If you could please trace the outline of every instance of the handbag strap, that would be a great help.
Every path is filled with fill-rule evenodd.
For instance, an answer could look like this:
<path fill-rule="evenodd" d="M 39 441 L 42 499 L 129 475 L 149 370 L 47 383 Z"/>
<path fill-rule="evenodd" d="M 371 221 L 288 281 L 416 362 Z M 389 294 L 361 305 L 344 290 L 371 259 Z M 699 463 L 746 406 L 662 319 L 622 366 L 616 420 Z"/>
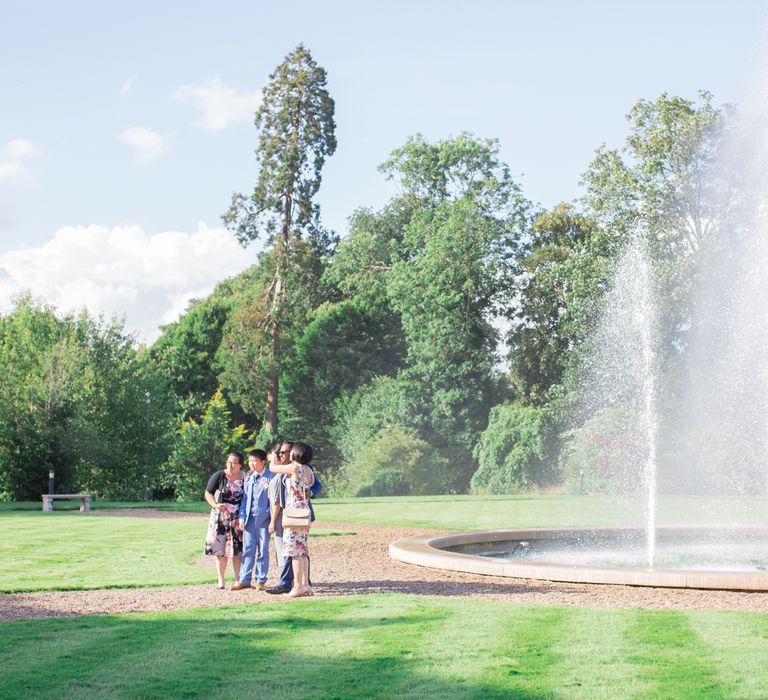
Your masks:
<path fill-rule="evenodd" d="M 301 480 L 302 486 L 301 490 L 303 493 L 303 498 L 305 501 L 309 501 L 307 494 L 307 488 L 302 485 L 306 482 L 303 473 L 303 465 L 299 465 L 299 476 Z"/>

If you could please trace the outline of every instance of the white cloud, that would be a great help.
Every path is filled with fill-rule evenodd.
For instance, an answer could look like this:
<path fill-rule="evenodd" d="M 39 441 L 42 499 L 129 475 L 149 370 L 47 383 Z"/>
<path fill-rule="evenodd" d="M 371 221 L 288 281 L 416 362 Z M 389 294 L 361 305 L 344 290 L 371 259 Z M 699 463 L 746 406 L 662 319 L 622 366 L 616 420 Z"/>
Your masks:
<path fill-rule="evenodd" d="M 14 159 L 19 159 L 39 155 L 40 151 L 36 146 L 26 139 L 16 138 L 7 143 L 0 151 L 0 155 L 7 158 Z"/>
<path fill-rule="evenodd" d="M 201 119 L 195 122 L 195 126 L 214 131 L 221 130 L 233 124 L 246 123 L 252 119 L 261 102 L 261 95 L 260 91 L 249 92 L 245 91 L 239 91 L 235 88 L 224 84 L 217 77 L 195 85 L 189 84 L 181 86 L 172 93 L 172 98 L 177 101 L 190 104 L 201 111 Z"/>
<path fill-rule="evenodd" d="M 210 293 L 217 282 L 238 273 L 256 261 L 256 249 L 243 250 L 230 233 L 221 228 L 209 228 L 202 222 L 194 233 L 170 232 L 147 234 L 138 226 L 108 228 L 103 226 L 67 227 L 59 230 L 49 241 L 38 247 L 0 253 L 0 311 L 8 310 L 14 297 L 26 290 L 63 311 L 75 311 L 85 306 L 91 314 L 124 317 L 127 329 L 137 332 L 140 338 L 152 343 L 159 334 L 159 325 L 176 320 L 191 299 L 205 296 Z"/>
<path fill-rule="evenodd" d="M 120 88 L 119 93 L 121 97 L 126 98 L 130 96 L 134 91 L 136 83 L 136 76 L 134 75 L 124 82 Z"/>
<path fill-rule="evenodd" d="M 0 148 L 0 179 L 12 180 L 10 179 L 21 180 L 28 174 L 20 161 L 24 159 L 36 156 L 40 154 L 40 150 L 28 140 L 21 138 L 17 138 L 10 141 Z"/>
<path fill-rule="evenodd" d="M 135 154 L 138 160 L 144 164 L 149 164 L 158 159 L 170 149 L 171 136 L 167 135 L 162 135 L 147 128 L 141 127 L 130 127 L 118 134 L 118 139 L 134 148 Z"/>
<path fill-rule="evenodd" d="M 16 163 L 10 162 L 6 162 L 0 161 L 0 179 L 7 178 L 13 178 L 17 177 L 22 174 L 22 169 L 20 165 Z"/>

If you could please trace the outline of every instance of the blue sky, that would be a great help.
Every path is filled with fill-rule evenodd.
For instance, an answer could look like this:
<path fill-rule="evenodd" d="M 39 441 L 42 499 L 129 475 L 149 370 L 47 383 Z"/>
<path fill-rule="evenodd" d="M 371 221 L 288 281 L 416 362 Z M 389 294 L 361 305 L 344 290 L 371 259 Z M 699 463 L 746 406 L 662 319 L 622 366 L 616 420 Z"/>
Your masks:
<path fill-rule="evenodd" d="M 767 19 L 764 1 L 710 2 L 527 1 L 295 2 L 285 3 L 176 1 L 118 3 L 73 1 L 69 3 L 4 0 L 0 44 L 0 311 L 24 288 L 65 310 L 85 304 L 93 311 L 121 315 L 141 339 L 154 339 L 158 324 L 173 320 L 192 297 L 207 294 L 216 282 L 252 263 L 256 249 L 241 250 L 221 228 L 220 218 L 233 191 L 249 191 L 255 179 L 253 112 L 268 74 L 301 41 L 328 72 L 328 87 L 336 102 L 338 152 L 327 162 L 320 198 L 324 223 L 344 234 L 347 217 L 359 206 L 380 207 L 394 191 L 376 170 L 388 153 L 418 131 L 433 140 L 466 131 L 500 140 L 502 155 L 529 198 L 546 206 L 579 196 L 578 180 L 599 144 L 620 145 L 626 134 L 625 114 L 638 98 L 653 98 L 664 92 L 693 97 L 700 88 L 714 92 L 716 102 L 739 102 L 759 56 Z"/>

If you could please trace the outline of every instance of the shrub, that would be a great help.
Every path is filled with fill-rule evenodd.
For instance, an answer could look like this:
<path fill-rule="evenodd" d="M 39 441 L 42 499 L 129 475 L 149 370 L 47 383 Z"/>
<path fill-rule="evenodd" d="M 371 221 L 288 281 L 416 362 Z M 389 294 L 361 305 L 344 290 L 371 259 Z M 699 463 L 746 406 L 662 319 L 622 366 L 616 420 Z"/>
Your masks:
<path fill-rule="evenodd" d="M 580 427 L 567 433 L 564 448 L 561 455 L 561 469 L 569 491 L 596 494 L 628 494 L 637 489 L 642 478 L 647 449 L 643 433 L 643 420 L 636 410 L 626 404 L 616 404 L 590 418 Z"/>
<path fill-rule="evenodd" d="M 438 493 L 447 464 L 418 434 L 414 429 L 398 425 L 394 425 L 382 429 L 375 434 L 346 465 L 344 472 L 348 492 L 360 496 L 366 495 L 379 496 Z"/>
<path fill-rule="evenodd" d="M 177 497 L 181 500 L 200 500 L 208 479 L 213 472 L 224 467 L 227 454 L 233 450 L 244 451 L 249 442 L 248 435 L 244 425 L 230 428 L 230 415 L 220 389 L 212 397 L 200 422 L 190 419 L 181 425 L 175 446 L 167 464 L 168 470 L 164 485 L 174 489 Z"/>
<path fill-rule="evenodd" d="M 474 452 L 479 465 L 471 480 L 472 491 L 490 493 L 507 493 L 537 485 L 545 485 L 551 483 L 556 475 L 554 456 L 557 442 L 554 423 L 551 413 L 545 409 L 508 403 L 495 406 L 490 412 L 488 428 L 482 433 Z"/>
<path fill-rule="evenodd" d="M 386 377 L 377 377 L 369 384 L 362 386 L 352 395 L 338 400 L 334 408 L 335 423 L 332 432 L 332 439 L 346 462 L 350 462 L 360 454 L 368 443 L 381 429 L 394 425 L 408 425 L 408 394 L 406 386 L 397 379 Z"/>

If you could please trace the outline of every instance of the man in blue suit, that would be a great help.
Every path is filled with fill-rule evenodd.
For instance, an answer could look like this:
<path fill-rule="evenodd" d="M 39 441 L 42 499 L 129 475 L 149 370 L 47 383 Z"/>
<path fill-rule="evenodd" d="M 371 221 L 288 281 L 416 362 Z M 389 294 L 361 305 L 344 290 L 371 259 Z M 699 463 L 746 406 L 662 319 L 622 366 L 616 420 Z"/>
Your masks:
<path fill-rule="evenodd" d="M 244 480 L 244 492 L 239 511 L 239 525 L 243 532 L 243 551 L 241 563 L 240 580 L 232 586 L 230 590 L 239 590 L 253 587 L 251 583 L 255 563 L 256 573 L 256 590 L 265 590 L 269 563 L 269 536 L 270 511 L 268 495 L 269 480 L 277 476 L 266 467 L 266 452 L 257 448 L 248 453 L 249 471 Z"/>

